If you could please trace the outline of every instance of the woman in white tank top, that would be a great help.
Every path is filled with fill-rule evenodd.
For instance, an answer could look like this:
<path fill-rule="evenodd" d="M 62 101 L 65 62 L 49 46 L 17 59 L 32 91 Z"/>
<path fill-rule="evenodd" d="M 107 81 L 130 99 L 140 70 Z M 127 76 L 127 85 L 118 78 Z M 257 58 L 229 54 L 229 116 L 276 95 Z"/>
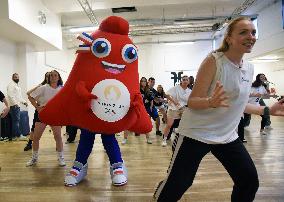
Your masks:
<path fill-rule="evenodd" d="M 160 183 L 155 192 L 154 197 L 157 201 L 176 201 L 180 200 L 185 191 L 191 186 L 200 163 L 203 157 L 210 152 L 221 162 L 230 175 L 234 183 L 231 201 L 236 202 L 246 202 L 253 201 L 259 184 L 256 168 L 250 156 L 235 132 L 243 112 L 254 114 L 263 114 L 280 115 L 284 116 L 283 99 L 269 108 L 247 104 L 248 100 L 253 76 L 253 67 L 242 60 L 244 53 L 250 53 L 256 40 L 255 34 L 256 32 L 254 25 L 249 18 L 241 17 L 234 20 L 229 24 L 221 47 L 215 52 L 209 55 L 202 63 L 197 75 L 195 84 L 188 101 L 188 108 L 184 112 L 180 123 L 179 130 L 180 135 L 177 141 L 166 178 Z"/>
<path fill-rule="evenodd" d="M 31 103 L 36 109 L 39 112 L 44 108 L 48 101 L 52 99 L 61 89 L 63 84 L 60 74 L 55 70 L 54 70 L 50 72 L 47 84 L 41 86 L 33 91 L 28 97 Z M 47 125 L 47 124 L 41 122 L 41 121 L 38 116 L 35 125 L 33 137 L 32 152 L 32 156 L 30 160 L 26 163 L 26 166 L 32 166 L 36 164 L 37 164 L 38 160 L 39 152 L 39 142 L 44 131 Z M 55 141 L 56 141 L 56 149 L 58 158 L 58 162 L 59 166 L 64 166 L 66 165 L 64 160 L 63 153 L 63 144 L 61 134 L 61 126 L 51 126 L 51 128 L 53 132 Z"/>

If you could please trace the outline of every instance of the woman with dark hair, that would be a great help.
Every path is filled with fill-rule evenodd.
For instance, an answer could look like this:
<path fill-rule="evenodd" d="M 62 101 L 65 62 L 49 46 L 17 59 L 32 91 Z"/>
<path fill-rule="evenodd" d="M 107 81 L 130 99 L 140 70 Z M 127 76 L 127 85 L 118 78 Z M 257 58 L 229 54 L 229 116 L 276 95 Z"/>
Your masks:
<path fill-rule="evenodd" d="M 269 84 L 270 84 L 265 75 L 263 74 L 264 77 L 261 77 L 262 82 L 263 82 L 262 84 L 265 88 L 268 94 L 270 94 L 269 98 L 272 97 L 276 98 L 278 97 L 274 94 L 275 95 L 270 95 L 273 93 L 270 91 Z M 266 130 L 270 130 L 273 128 L 269 125 L 271 125 L 270 116 L 267 116 L 266 119 L 265 128 Z M 266 105 L 264 101 L 265 97 L 264 97 L 259 100 L 259 104 L 262 106 L 266 106 Z"/>
<path fill-rule="evenodd" d="M 251 104 L 259 106 L 261 104 L 259 103 L 263 96 L 269 95 L 268 94 L 266 88 L 264 87 L 263 82 L 264 74 L 259 74 L 256 76 L 256 80 L 252 83 L 251 92 L 249 96 L 249 101 L 247 101 Z M 249 125 L 251 118 L 251 114 L 245 113 L 244 113 L 240 120 L 238 127 L 238 135 L 240 139 L 243 143 L 246 143 L 247 141 L 244 136 L 244 128 Z M 266 135 L 265 128 L 265 126 L 267 122 L 267 118 L 269 115 L 267 116 L 261 115 L 262 119 L 261 124 L 260 134 L 265 135 Z"/>
<path fill-rule="evenodd" d="M 35 125 L 35 122 L 38 118 L 38 112 L 39 111 L 35 110 L 33 119 L 33 123 L 32 125 L 30 134 L 29 139 L 24 149 L 24 151 L 28 151 L 28 150 L 32 149 L 33 134 Z M 27 94 L 29 97 L 31 93 L 41 86 L 45 85 L 48 81 L 49 76 L 50 72 L 46 72 L 44 78 L 44 80 L 38 85 L 32 89 L 27 92 Z"/>
<path fill-rule="evenodd" d="M 147 81 L 147 78 L 143 77 L 141 77 L 140 82 L 140 92 L 142 96 L 143 100 L 143 101 L 145 108 L 149 106 L 153 107 L 154 103 L 153 102 L 154 98 L 152 97 L 150 93 L 149 88 Z M 128 135 L 129 131 L 124 131 L 124 139 L 122 140 L 122 144 L 126 144 L 127 142 Z M 152 144 L 152 142 L 149 136 L 151 135 L 148 133 L 146 133 L 146 141 L 148 144 Z M 135 134 L 135 136 L 139 136 L 139 134 Z"/>
<path fill-rule="evenodd" d="M 263 83 L 265 76 L 264 74 L 259 74 L 256 76 L 256 80 L 252 83 L 251 92 L 249 98 L 249 103 L 255 105 L 260 106 L 260 102 L 261 98 L 266 96 L 269 95 L 269 94 L 263 84 L 265 83 Z M 265 132 L 265 128 L 267 121 L 267 116 L 261 115 L 262 119 L 261 124 L 260 134 L 264 135 L 268 134 Z M 244 122 L 246 123 L 249 118 L 250 120 L 250 114 L 245 113 L 244 116 Z"/>
<path fill-rule="evenodd" d="M 166 113 L 167 108 L 166 104 L 166 100 L 165 100 L 167 96 L 165 93 L 163 88 L 162 85 L 158 85 L 157 88 L 156 100 L 155 98 L 154 100 L 154 104 L 155 106 L 162 115 L 163 116 L 162 120 L 164 124 L 165 123 L 167 122 L 167 111 Z"/>
<path fill-rule="evenodd" d="M 31 103 L 36 109 L 39 112 L 44 108 L 48 101 L 54 97 L 61 89 L 63 84 L 60 74 L 55 70 L 52 70 L 48 78 L 47 84 L 44 85 L 39 87 L 31 93 L 28 97 Z M 37 117 L 34 130 L 33 136 L 33 140 L 32 149 L 33 149 L 32 158 L 27 162 L 26 166 L 31 166 L 35 165 L 38 161 L 39 142 L 42 135 L 47 125 L 47 124 L 41 122 L 41 120 Z M 58 157 L 58 160 L 59 166 L 64 166 L 66 165 L 64 160 L 63 153 L 63 144 L 61 134 L 61 126 L 51 126 L 51 128 L 53 132 L 55 141 L 56 141 L 56 149 Z"/>
<path fill-rule="evenodd" d="M 188 88 L 192 90 L 194 85 L 194 77 L 193 76 L 189 76 L 189 83 Z"/>
<path fill-rule="evenodd" d="M 168 170 L 166 177 L 158 186 L 154 195 L 155 199 L 160 202 L 178 201 L 192 184 L 200 163 L 204 156 L 211 152 L 223 165 L 234 182 L 231 198 L 231 202 L 252 202 L 259 187 L 259 182 L 256 168 L 249 154 L 243 144 L 238 137 L 236 130 L 241 117 L 244 111 L 252 114 L 265 115 L 269 114 L 279 116 L 284 116 L 284 98 L 270 107 L 257 106 L 248 103 L 254 69 L 252 65 L 244 61 L 243 57 L 245 53 L 250 53 L 256 40 L 256 30 L 251 20 L 245 17 L 240 17 L 231 21 L 228 25 L 223 42 L 220 48 L 208 55 L 202 63 L 198 71 L 195 84 L 188 100 L 188 108 L 185 109 L 179 127 L 179 134 Z"/>

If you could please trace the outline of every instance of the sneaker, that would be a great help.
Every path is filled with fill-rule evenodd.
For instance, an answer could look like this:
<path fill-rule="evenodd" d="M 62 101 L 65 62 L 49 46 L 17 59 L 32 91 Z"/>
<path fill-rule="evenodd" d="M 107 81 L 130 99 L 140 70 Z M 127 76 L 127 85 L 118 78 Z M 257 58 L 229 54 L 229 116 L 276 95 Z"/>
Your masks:
<path fill-rule="evenodd" d="M 260 135 L 267 135 L 267 132 L 263 129 L 260 130 Z"/>
<path fill-rule="evenodd" d="M 88 166 L 87 162 L 84 166 L 82 163 L 81 163 L 77 161 L 74 161 L 74 163 L 71 169 L 67 175 L 65 176 L 65 180 L 64 182 L 65 186 L 75 186 L 83 180 L 87 174 Z"/>
<path fill-rule="evenodd" d="M 66 166 L 66 164 L 63 157 L 58 157 L 58 162 L 59 166 L 64 167 L 62 166 Z"/>
<path fill-rule="evenodd" d="M 265 130 L 272 130 L 273 128 L 269 125 L 270 126 L 265 126 Z"/>
<path fill-rule="evenodd" d="M 123 139 L 122 142 L 123 145 L 127 143 L 127 139 Z"/>
<path fill-rule="evenodd" d="M 15 137 L 7 139 L 6 141 L 10 141 L 11 142 L 11 141 L 17 141 L 17 138 Z M 4 140 L 5 141 L 5 140 Z"/>
<path fill-rule="evenodd" d="M 22 135 L 20 135 L 18 139 L 20 141 L 27 141 L 27 137 L 26 137 Z"/>
<path fill-rule="evenodd" d="M 147 139 L 147 144 L 152 144 L 152 142 L 150 138 Z"/>
<path fill-rule="evenodd" d="M 112 181 L 112 184 L 115 186 L 122 186 L 126 184 L 127 182 L 127 170 L 124 164 L 120 162 L 119 163 L 115 163 L 110 166 L 110 173 Z"/>
<path fill-rule="evenodd" d="M 166 139 L 163 139 L 162 144 L 163 147 L 166 147 L 167 146 L 167 142 Z"/>
<path fill-rule="evenodd" d="M 244 138 L 245 139 L 241 140 L 243 143 L 247 143 L 247 140 Z"/>
<path fill-rule="evenodd" d="M 156 131 L 156 135 L 161 136 L 163 135 L 161 131 L 157 130 L 159 131 Z"/>
<path fill-rule="evenodd" d="M 38 159 L 33 157 L 26 163 L 26 167 L 28 167 L 33 166 L 37 164 L 38 160 Z"/>
<path fill-rule="evenodd" d="M 25 146 L 24 151 L 27 151 L 32 149 L 32 144 L 29 144 L 29 143 Z"/>
<path fill-rule="evenodd" d="M 3 137 L 5 138 L 0 137 L 0 141 L 4 141 L 5 142 L 9 140 L 9 138 L 7 137 Z"/>

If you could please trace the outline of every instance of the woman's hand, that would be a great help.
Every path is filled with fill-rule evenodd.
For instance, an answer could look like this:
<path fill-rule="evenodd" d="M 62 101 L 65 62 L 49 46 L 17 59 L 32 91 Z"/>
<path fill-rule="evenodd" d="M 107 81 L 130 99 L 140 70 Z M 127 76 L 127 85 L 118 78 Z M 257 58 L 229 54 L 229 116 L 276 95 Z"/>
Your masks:
<path fill-rule="evenodd" d="M 284 98 L 275 103 L 271 106 L 269 112 L 270 110 L 270 115 L 277 116 L 284 116 Z"/>
<path fill-rule="evenodd" d="M 44 107 L 42 106 L 37 106 L 36 109 L 39 113 Z"/>
<path fill-rule="evenodd" d="M 220 81 L 217 81 L 215 88 L 211 97 L 208 98 L 209 107 L 212 108 L 225 107 L 229 107 L 229 104 L 227 103 L 228 99 L 228 96 L 225 95 L 226 93 L 224 89 L 222 83 L 221 85 Z"/>
<path fill-rule="evenodd" d="M 4 108 L 1 114 L 1 118 L 4 118 L 8 113 L 10 109 L 11 108 L 8 107 Z"/>

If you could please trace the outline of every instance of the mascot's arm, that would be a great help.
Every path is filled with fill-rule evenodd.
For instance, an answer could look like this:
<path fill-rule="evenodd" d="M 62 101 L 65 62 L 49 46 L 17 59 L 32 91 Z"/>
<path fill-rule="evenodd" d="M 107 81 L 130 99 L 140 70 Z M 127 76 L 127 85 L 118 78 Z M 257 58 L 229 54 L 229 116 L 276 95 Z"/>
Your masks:
<path fill-rule="evenodd" d="M 136 114 L 138 119 L 140 118 L 141 108 L 141 107 L 145 107 L 144 106 L 141 93 L 138 93 L 134 95 L 134 98 L 131 105 L 131 108 L 133 108 Z"/>
<path fill-rule="evenodd" d="M 92 94 L 87 90 L 86 85 L 84 81 L 79 81 L 76 85 L 75 90 L 77 94 L 82 100 L 87 102 L 93 99 L 97 99 L 97 96 Z"/>

